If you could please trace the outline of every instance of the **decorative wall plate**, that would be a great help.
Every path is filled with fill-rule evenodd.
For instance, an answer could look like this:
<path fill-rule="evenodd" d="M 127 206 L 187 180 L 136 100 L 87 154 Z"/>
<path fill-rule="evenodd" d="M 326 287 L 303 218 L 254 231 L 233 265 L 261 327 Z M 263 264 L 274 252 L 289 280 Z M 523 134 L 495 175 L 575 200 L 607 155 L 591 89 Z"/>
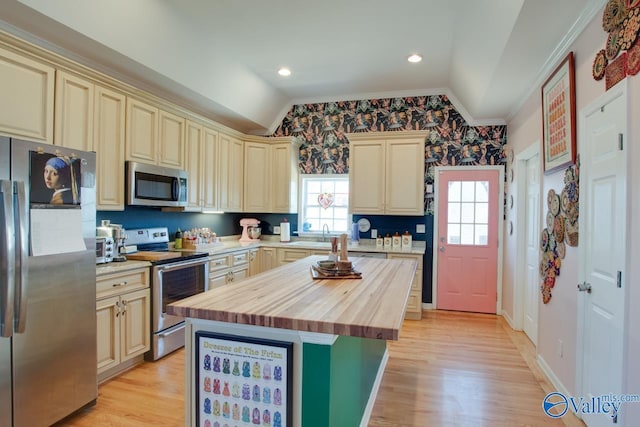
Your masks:
<path fill-rule="evenodd" d="M 548 248 L 549 240 L 549 235 L 547 230 L 546 228 L 542 230 L 541 235 L 540 245 L 540 249 L 542 252 L 546 252 Z"/>
<path fill-rule="evenodd" d="M 602 26 L 604 31 L 608 32 L 614 29 L 623 22 L 627 14 L 626 0 L 610 0 L 605 7 L 603 14 Z"/>
<path fill-rule="evenodd" d="M 508 232 L 509 230 L 509 235 L 512 235 L 513 233 L 513 222 L 511 221 L 509 221 L 509 227 Z"/>
<path fill-rule="evenodd" d="M 553 233 L 554 227 L 555 216 L 551 211 L 547 211 L 546 218 L 546 225 L 549 232 L 551 234 Z"/>
<path fill-rule="evenodd" d="M 615 59 L 618 54 L 620 50 L 620 45 L 619 41 L 620 35 L 620 30 L 615 30 L 609 32 L 606 43 L 606 47 L 605 54 L 607 59 L 611 61 L 611 60 Z"/>
<path fill-rule="evenodd" d="M 509 208 L 512 209 L 513 209 L 514 201 L 513 195 L 510 195 L 509 198 Z"/>
<path fill-rule="evenodd" d="M 640 9 L 632 9 L 628 12 L 627 16 L 623 22 L 621 29 L 619 30 L 618 43 L 621 49 L 626 50 L 633 46 L 637 38 L 640 27 Z"/>
<path fill-rule="evenodd" d="M 560 215 L 555 217 L 554 221 L 554 225 L 553 232 L 557 243 L 560 244 L 560 243 L 564 244 L 565 226 L 565 221 L 564 216 Z"/>
<path fill-rule="evenodd" d="M 639 43 L 640 39 L 638 39 L 634 45 L 627 52 L 627 75 L 636 75 L 640 70 L 640 45 Z"/>
<path fill-rule="evenodd" d="M 513 182 L 514 177 L 514 173 L 512 168 L 510 168 L 508 174 L 508 178 L 509 182 Z"/>
<path fill-rule="evenodd" d="M 605 82 L 606 90 L 608 90 L 626 77 L 626 52 L 624 52 L 620 55 L 613 61 L 608 64 L 605 71 Z"/>
<path fill-rule="evenodd" d="M 604 77 L 606 68 L 608 61 L 605 54 L 605 50 L 601 49 L 595 56 L 592 68 L 592 74 L 595 80 L 600 80 Z"/>
<path fill-rule="evenodd" d="M 370 229 L 370 225 L 371 227 L 370 221 L 366 218 L 362 218 L 358 220 L 357 225 L 358 223 L 358 228 L 360 232 L 368 232 Z"/>
<path fill-rule="evenodd" d="M 566 254 L 566 246 L 564 241 L 562 242 L 558 242 L 557 245 L 556 250 L 558 254 L 558 256 L 562 259 L 564 259 Z"/>

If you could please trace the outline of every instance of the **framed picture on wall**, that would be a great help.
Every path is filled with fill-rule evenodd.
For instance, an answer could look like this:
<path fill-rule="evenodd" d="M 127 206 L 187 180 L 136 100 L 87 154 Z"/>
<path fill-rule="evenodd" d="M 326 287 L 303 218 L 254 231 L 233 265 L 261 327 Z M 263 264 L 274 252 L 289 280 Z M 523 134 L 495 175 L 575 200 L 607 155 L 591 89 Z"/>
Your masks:
<path fill-rule="evenodd" d="M 543 132 L 543 171 L 547 174 L 574 164 L 576 159 L 576 134 L 575 89 L 575 73 L 573 52 L 570 52 L 541 87 L 542 100 Z"/>

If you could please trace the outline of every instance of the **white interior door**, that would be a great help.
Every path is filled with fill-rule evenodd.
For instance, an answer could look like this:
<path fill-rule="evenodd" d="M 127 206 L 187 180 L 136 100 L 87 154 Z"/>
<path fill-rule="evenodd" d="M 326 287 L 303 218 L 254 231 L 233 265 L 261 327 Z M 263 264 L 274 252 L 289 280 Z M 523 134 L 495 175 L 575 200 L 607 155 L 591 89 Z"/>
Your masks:
<path fill-rule="evenodd" d="M 526 161 L 525 204 L 525 215 L 526 221 L 525 225 L 526 263 L 526 283 L 524 307 L 524 321 L 523 330 L 534 344 L 537 345 L 538 327 L 539 281 L 539 247 L 538 243 L 539 239 L 540 207 L 539 203 L 540 195 L 540 164 L 539 155 L 537 154 Z"/>
<path fill-rule="evenodd" d="M 591 291 L 580 292 L 580 300 L 582 317 L 582 395 L 588 398 L 611 394 L 620 394 L 622 390 L 623 372 L 626 247 L 626 184 L 627 164 L 625 144 L 627 108 L 626 91 L 622 91 L 618 96 L 605 102 L 587 112 L 582 123 L 584 131 L 580 146 L 581 159 L 580 176 L 580 278 Z M 584 419 L 589 426 L 611 426 L 612 418 L 603 414 L 586 415 Z"/>

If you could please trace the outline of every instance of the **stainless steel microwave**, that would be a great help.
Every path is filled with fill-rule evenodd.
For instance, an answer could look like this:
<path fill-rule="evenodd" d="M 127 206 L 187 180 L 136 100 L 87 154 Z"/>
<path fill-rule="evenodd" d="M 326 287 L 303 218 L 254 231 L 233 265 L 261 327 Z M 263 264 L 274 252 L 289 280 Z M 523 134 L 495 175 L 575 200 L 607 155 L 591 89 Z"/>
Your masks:
<path fill-rule="evenodd" d="M 128 205 L 164 207 L 187 207 L 187 171 L 130 161 L 126 161 L 126 192 L 127 190 L 126 199 Z"/>

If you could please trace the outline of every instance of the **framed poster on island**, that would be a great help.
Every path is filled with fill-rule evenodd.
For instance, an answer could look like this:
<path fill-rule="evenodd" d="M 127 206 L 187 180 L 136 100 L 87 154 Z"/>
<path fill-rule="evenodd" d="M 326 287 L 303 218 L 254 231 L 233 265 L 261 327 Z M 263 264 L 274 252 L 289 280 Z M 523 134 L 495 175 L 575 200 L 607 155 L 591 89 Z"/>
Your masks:
<path fill-rule="evenodd" d="M 225 424 L 232 425 L 290 426 L 292 417 L 293 343 L 288 342 L 202 331 L 196 331 L 195 336 L 195 355 L 196 377 L 193 385 L 196 389 L 196 425 L 203 427 L 221 426 Z"/>
<path fill-rule="evenodd" d="M 541 87 L 542 96 L 543 142 L 543 171 L 547 174 L 574 164 L 576 159 L 576 128 L 575 73 L 573 52 L 570 52 Z"/>

